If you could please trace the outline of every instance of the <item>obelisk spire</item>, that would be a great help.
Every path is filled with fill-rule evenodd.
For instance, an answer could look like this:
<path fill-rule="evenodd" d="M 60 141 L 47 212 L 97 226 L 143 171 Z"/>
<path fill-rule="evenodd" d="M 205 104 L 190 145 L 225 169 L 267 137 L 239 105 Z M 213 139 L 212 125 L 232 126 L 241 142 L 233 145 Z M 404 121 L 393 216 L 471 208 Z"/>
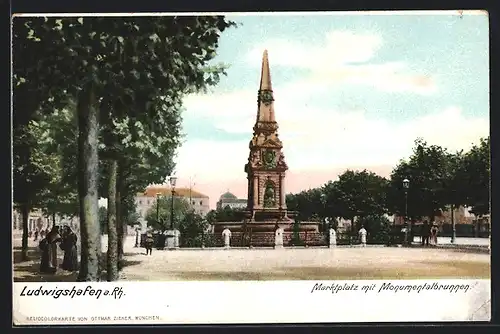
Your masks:
<path fill-rule="evenodd" d="M 260 90 L 272 90 L 271 78 L 270 73 L 268 55 L 268 51 L 264 50 L 262 61 L 261 77 L 260 86 Z"/>
<path fill-rule="evenodd" d="M 274 100 L 272 88 L 270 71 L 269 66 L 268 54 L 267 50 L 264 50 L 262 61 L 261 77 L 258 95 L 258 108 L 257 123 L 262 122 L 275 122 L 274 105 Z"/>

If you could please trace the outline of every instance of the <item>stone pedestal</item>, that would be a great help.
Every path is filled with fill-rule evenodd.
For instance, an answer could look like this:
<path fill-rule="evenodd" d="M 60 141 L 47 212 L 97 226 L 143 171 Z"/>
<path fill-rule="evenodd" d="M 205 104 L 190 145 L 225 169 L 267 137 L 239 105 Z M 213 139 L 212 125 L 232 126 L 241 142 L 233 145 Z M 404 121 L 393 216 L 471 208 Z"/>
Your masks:
<path fill-rule="evenodd" d="M 165 247 L 168 249 L 175 249 L 179 248 L 179 240 L 180 232 L 177 230 L 168 230 L 166 233 Z"/>
<path fill-rule="evenodd" d="M 225 228 L 222 232 L 222 236 L 224 240 L 224 247 L 225 249 L 229 249 L 230 248 L 230 244 L 231 232 L 228 228 Z"/>
<path fill-rule="evenodd" d="M 337 244 L 336 239 L 336 233 L 335 229 L 331 228 L 329 231 L 329 247 L 332 248 L 332 247 L 336 247 Z"/>
<path fill-rule="evenodd" d="M 277 249 L 283 248 L 283 234 L 284 230 L 281 228 L 277 228 L 275 232 L 275 243 L 274 248 Z"/>

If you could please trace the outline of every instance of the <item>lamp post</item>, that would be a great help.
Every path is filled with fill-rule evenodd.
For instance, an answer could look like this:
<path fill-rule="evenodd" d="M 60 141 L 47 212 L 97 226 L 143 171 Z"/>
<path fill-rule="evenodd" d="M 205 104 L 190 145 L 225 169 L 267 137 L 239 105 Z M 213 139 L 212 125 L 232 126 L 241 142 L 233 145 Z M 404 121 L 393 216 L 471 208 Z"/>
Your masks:
<path fill-rule="evenodd" d="M 161 194 L 162 193 L 157 193 L 156 196 L 156 219 L 158 226 L 160 222 L 159 219 L 159 207 L 160 203 L 159 202 Z"/>
<path fill-rule="evenodd" d="M 329 229 L 328 222 L 327 218 L 323 216 L 326 216 L 326 207 L 327 201 L 326 194 L 322 193 L 320 196 L 321 206 L 321 211 L 322 211 L 320 216 L 321 216 L 323 224 L 323 229 L 326 236 L 327 234 Z"/>
<path fill-rule="evenodd" d="M 411 245 L 413 240 L 409 240 L 408 237 L 412 238 L 411 237 L 411 228 L 410 223 L 409 225 L 407 221 L 408 217 L 408 192 L 410 184 L 410 182 L 406 177 L 403 181 L 403 187 L 405 195 L 405 215 L 404 220 L 407 225 L 406 228 L 405 242 L 410 244 Z"/>
<path fill-rule="evenodd" d="M 169 179 L 170 184 L 171 188 L 171 193 L 172 195 L 171 202 L 170 228 L 172 231 L 174 227 L 174 203 L 175 189 L 177 177 L 173 176 L 172 175 Z"/>
<path fill-rule="evenodd" d="M 452 226 L 452 230 L 451 243 L 454 244 L 455 244 L 456 240 L 456 226 L 454 216 L 454 204 L 450 205 L 450 215 Z"/>

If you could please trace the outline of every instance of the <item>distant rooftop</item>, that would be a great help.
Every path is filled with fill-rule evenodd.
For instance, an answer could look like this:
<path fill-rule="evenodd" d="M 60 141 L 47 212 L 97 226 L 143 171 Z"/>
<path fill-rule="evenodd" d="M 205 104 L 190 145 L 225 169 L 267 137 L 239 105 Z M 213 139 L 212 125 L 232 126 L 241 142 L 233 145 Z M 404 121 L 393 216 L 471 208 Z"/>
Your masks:
<path fill-rule="evenodd" d="M 171 188 L 168 186 L 160 186 L 154 185 L 156 186 L 151 186 L 147 187 L 143 193 L 138 193 L 137 196 L 156 197 L 158 193 L 162 196 L 171 196 Z M 179 187 L 180 188 L 175 187 L 175 195 L 177 196 L 189 198 L 190 196 L 193 198 L 208 198 L 210 197 L 197 191 L 191 188 Z"/>
<path fill-rule="evenodd" d="M 222 199 L 229 200 L 233 200 L 237 199 L 237 196 L 236 196 L 228 191 L 229 192 L 226 192 L 220 196 L 220 200 L 224 200 Z"/>

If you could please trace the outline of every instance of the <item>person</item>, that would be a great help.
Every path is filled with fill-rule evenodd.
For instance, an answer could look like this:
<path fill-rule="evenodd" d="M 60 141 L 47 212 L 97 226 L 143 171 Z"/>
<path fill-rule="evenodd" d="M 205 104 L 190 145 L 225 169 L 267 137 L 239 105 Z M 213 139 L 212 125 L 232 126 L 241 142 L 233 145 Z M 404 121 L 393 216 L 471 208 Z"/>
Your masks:
<path fill-rule="evenodd" d="M 422 246 L 428 246 L 429 244 L 430 230 L 430 226 L 427 220 L 424 220 L 422 227 Z"/>
<path fill-rule="evenodd" d="M 40 267 L 39 271 L 42 273 L 55 273 L 55 269 L 51 264 L 50 257 L 49 244 L 48 240 L 45 236 L 40 242 L 39 244 L 39 248 L 41 252 L 41 256 Z"/>
<path fill-rule="evenodd" d="M 34 241 L 37 241 L 38 240 L 39 232 L 38 230 L 35 230 L 34 235 Z"/>
<path fill-rule="evenodd" d="M 62 241 L 56 225 L 39 243 L 39 248 L 41 251 L 40 272 L 45 273 L 55 273 L 57 270 L 57 257 L 56 253 L 57 247 L 57 242 Z"/>
<path fill-rule="evenodd" d="M 146 251 L 146 255 L 152 255 L 152 251 L 154 243 L 154 239 L 151 233 L 152 232 L 147 232 L 146 237 L 144 243 L 144 244 Z"/>
<path fill-rule="evenodd" d="M 361 245 L 362 247 L 366 247 L 367 237 L 367 232 L 363 225 L 362 225 L 358 233 L 360 238 Z"/>
<path fill-rule="evenodd" d="M 78 239 L 76 235 L 69 226 L 64 226 L 63 231 L 62 242 L 60 243 L 60 247 L 64 252 L 63 262 L 62 265 L 62 269 L 68 271 L 77 271 L 78 269 L 77 241 Z"/>
<path fill-rule="evenodd" d="M 438 228 L 436 224 L 433 224 L 431 230 L 431 235 L 432 243 L 433 245 L 437 245 L 437 240 Z"/>
<path fill-rule="evenodd" d="M 53 226 L 53 227 L 46 237 L 48 240 L 49 246 L 50 264 L 54 269 L 56 271 L 58 267 L 57 250 L 57 244 L 61 242 L 62 240 L 59 230 L 59 226 Z"/>

